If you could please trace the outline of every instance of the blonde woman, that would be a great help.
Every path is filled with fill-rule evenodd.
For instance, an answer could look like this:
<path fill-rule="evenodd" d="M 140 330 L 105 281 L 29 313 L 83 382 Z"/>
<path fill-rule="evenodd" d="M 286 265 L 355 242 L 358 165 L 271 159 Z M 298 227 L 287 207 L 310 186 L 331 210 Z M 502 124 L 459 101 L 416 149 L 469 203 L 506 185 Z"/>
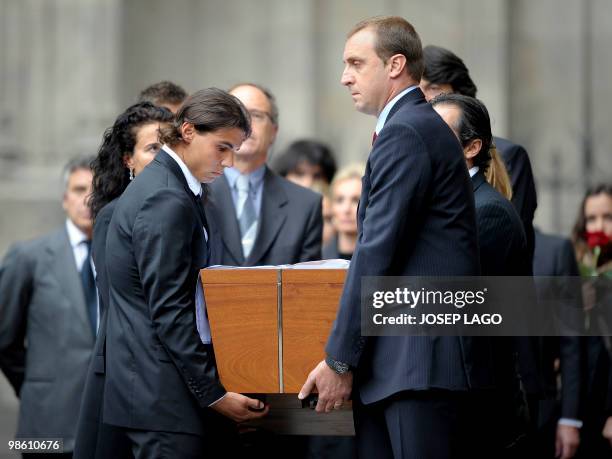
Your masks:
<path fill-rule="evenodd" d="M 331 206 L 332 224 L 337 234 L 323 248 L 322 254 L 324 259 L 340 258 L 350 260 L 357 241 L 357 208 L 360 197 L 362 184 L 361 180 L 366 167 L 361 163 L 355 163 L 342 168 L 335 176 L 331 184 Z"/>

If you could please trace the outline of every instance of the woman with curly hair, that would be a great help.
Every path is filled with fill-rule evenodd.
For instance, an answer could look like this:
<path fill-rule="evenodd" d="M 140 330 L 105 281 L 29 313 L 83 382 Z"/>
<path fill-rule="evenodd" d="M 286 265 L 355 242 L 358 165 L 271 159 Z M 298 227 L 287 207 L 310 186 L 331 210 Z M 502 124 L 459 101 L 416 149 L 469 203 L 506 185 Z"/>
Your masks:
<path fill-rule="evenodd" d="M 169 110 L 156 106 L 149 102 L 142 102 L 131 106 L 118 116 L 113 125 L 105 131 L 97 156 L 92 164 L 93 177 L 93 189 L 89 204 L 95 221 L 92 246 L 92 255 L 96 269 L 96 279 L 99 295 L 100 324 L 92 361 L 88 372 L 81 409 L 74 453 L 74 458 L 113 458 L 130 457 L 130 452 L 126 450 L 124 440 L 119 431 L 111 426 L 102 423 L 101 409 L 103 398 L 106 332 L 107 319 L 106 310 L 109 303 L 109 295 L 106 277 L 105 260 L 105 244 L 107 231 L 117 200 L 135 176 L 139 174 L 153 159 L 160 148 L 159 130 L 175 118 Z"/>
<path fill-rule="evenodd" d="M 612 278 L 612 184 L 601 183 L 588 189 L 582 201 L 572 234 L 572 239 L 583 278 L 583 298 L 588 320 L 587 325 L 590 335 L 597 335 L 601 329 L 602 336 L 590 336 L 586 338 L 587 346 L 586 360 L 587 380 L 584 414 L 584 425 L 581 431 L 584 448 L 578 450 L 579 456 L 591 459 L 612 457 L 612 342 L 609 335 L 612 300 L 609 285 Z"/>
<path fill-rule="evenodd" d="M 92 196 L 90 202 L 94 219 L 104 206 L 121 195 L 130 182 L 155 156 L 161 145 L 159 141 L 159 130 L 162 123 L 170 123 L 173 119 L 173 115 L 169 110 L 156 106 L 149 102 L 141 102 L 131 106 L 118 116 L 113 126 L 106 130 L 96 158 L 92 164 L 92 168 L 94 176 Z"/>

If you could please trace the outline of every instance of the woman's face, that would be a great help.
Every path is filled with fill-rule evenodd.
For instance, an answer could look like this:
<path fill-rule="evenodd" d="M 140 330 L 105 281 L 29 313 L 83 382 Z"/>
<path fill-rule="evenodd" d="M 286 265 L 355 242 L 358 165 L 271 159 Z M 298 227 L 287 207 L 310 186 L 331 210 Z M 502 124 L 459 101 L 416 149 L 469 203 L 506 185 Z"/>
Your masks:
<path fill-rule="evenodd" d="M 135 176 L 139 174 L 154 158 L 161 147 L 158 137 L 161 122 L 152 122 L 138 127 L 135 134 L 136 139 L 136 143 L 133 151 L 133 155 L 126 157 L 125 163 L 128 168 L 133 170 Z"/>
<path fill-rule="evenodd" d="M 339 233 L 357 234 L 357 208 L 361 193 L 361 188 L 362 184 L 360 179 L 356 178 L 351 178 L 340 181 L 334 184 L 332 191 L 332 207 L 333 223 L 336 230 Z"/>
<path fill-rule="evenodd" d="M 245 138 L 245 133 L 239 128 L 233 127 L 231 128 L 222 128 L 212 132 L 202 133 L 194 130 L 189 137 L 190 140 L 184 151 L 184 158 L 185 163 L 195 177 L 202 183 L 210 183 L 223 174 L 224 168 L 232 166 L 234 154 L 240 147 Z"/>
<path fill-rule="evenodd" d="M 605 193 L 599 193 L 601 194 L 591 196 L 586 199 L 584 208 L 585 216 L 585 227 L 586 231 L 591 233 L 601 231 L 609 238 L 612 238 L 612 196 Z"/>

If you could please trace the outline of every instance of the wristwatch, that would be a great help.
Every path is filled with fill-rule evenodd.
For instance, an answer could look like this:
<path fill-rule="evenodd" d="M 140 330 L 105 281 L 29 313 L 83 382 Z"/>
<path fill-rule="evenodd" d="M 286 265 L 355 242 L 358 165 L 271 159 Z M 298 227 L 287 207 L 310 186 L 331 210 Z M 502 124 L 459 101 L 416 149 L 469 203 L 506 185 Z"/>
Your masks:
<path fill-rule="evenodd" d="M 328 356 L 325 359 L 326 364 L 336 373 L 340 375 L 347 373 L 350 369 L 350 368 L 349 364 L 335 360 Z"/>

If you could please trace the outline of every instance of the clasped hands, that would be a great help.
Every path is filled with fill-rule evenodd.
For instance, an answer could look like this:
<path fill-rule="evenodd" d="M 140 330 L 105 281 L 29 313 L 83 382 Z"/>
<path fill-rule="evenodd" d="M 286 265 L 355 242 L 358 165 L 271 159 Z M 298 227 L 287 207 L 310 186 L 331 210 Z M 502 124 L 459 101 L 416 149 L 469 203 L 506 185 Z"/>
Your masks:
<path fill-rule="evenodd" d="M 321 361 L 309 374 L 306 381 L 300 391 L 298 398 L 303 400 L 317 388 L 318 394 L 318 401 L 316 407 L 316 412 L 329 412 L 335 409 L 339 409 L 345 401 L 349 400 L 351 393 L 353 381 L 353 373 L 349 371 L 343 374 L 339 374 L 330 368 L 325 361 Z"/>

